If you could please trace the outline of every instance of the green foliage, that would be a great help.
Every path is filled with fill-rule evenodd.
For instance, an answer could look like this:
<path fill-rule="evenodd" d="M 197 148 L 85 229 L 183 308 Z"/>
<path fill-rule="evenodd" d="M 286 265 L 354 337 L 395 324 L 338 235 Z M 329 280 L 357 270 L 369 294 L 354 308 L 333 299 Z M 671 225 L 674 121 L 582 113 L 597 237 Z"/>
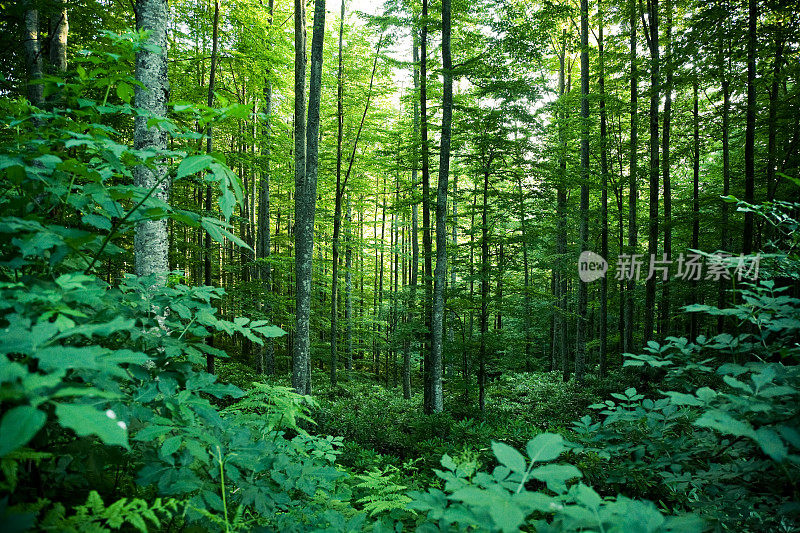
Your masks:
<path fill-rule="evenodd" d="M 603 498 L 592 488 L 579 482 L 568 487 L 566 482 L 582 477 L 581 472 L 573 465 L 549 462 L 557 459 L 568 447 L 559 434 L 543 433 L 528 442 L 526 448 L 527 456 L 506 444 L 494 442 L 492 448 L 500 465 L 489 472 L 468 473 L 447 456 L 442 459 L 443 470 L 437 470 L 436 474 L 444 481 L 444 490 L 435 489 L 412 493 L 411 508 L 425 513 L 429 522 L 420 527 L 420 531 L 449 531 L 453 525 L 460 529 L 511 532 L 530 527 L 538 531 L 701 531 L 703 525 L 698 519 L 689 517 L 664 517 L 652 503 L 633 500 L 620 496 L 616 498 Z"/>

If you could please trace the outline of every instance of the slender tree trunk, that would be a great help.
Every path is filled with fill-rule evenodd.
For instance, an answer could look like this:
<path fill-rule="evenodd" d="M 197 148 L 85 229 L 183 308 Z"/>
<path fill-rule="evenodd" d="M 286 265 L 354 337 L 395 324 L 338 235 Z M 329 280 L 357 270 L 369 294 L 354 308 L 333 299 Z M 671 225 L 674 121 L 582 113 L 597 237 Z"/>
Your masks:
<path fill-rule="evenodd" d="M 604 26 L 602 7 L 602 2 L 598 2 L 599 29 L 598 36 L 599 62 L 600 73 L 599 80 L 600 102 L 599 101 L 600 121 L 601 178 L 602 182 L 601 199 L 601 256 L 608 261 L 608 166 L 607 143 L 607 120 L 605 86 Z M 607 347 L 608 297 L 608 278 L 604 275 L 601 279 L 600 294 L 600 325 L 599 370 L 601 376 L 605 376 L 606 370 Z"/>
<path fill-rule="evenodd" d="M 433 299 L 432 274 L 432 243 L 430 213 L 429 147 L 428 141 L 427 104 L 427 52 L 428 0 L 423 0 L 422 13 L 420 72 L 420 104 L 422 159 L 422 180 L 423 196 L 422 200 L 423 218 L 423 243 L 424 265 L 425 301 L 424 309 L 425 315 L 425 344 L 423 360 L 424 401 L 423 406 L 424 411 L 427 415 L 433 412 L 432 395 L 432 372 L 433 364 L 431 360 L 432 336 L 432 330 L 431 315 Z"/>
<path fill-rule="evenodd" d="M 699 125 L 699 109 L 698 86 L 697 78 L 695 78 L 693 85 L 693 193 L 692 212 L 693 216 L 692 225 L 692 249 L 699 250 L 699 226 L 700 218 L 699 213 L 700 209 L 699 202 L 700 149 Z M 690 313 L 690 340 L 694 341 L 699 334 L 698 325 L 698 313 Z M 697 281 L 692 281 L 692 292 L 695 297 L 695 301 L 697 301 Z"/>
<path fill-rule="evenodd" d="M 650 128 L 650 141 L 649 226 L 648 254 L 651 261 L 656 259 L 658 244 L 658 210 L 659 188 L 659 110 L 660 88 L 660 59 L 658 38 L 659 34 L 658 21 L 658 0 L 649 0 L 649 24 L 645 29 L 651 56 Z M 645 281 L 644 341 L 652 340 L 655 312 L 656 275 L 654 274 Z"/>
<path fill-rule="evenodd" d="M 567 240 L 566 229 L 567 225 L 566 160 L 567 141 L 566 136 L 566 105 L 563 100 L 566 93 L 565 86 L 566 36 L 566 30 L 562 30 L 562 46 L 559 61 L 559 111 L 560 115 L 559 126 L 559 178 L 556 191 L 557 199 L 557 239 L 558 269 L 556 273 L 556 288 L 558 304 L 555 329 L 558 348 L 558 357 L 563 373 L 563 380 L 568 382 L 571 371 L 568 364 L 567 335 L 567 323 L 566 319 L 567 307 L 567 278 L 564 266 L 567 250 Z"/>
<path fill-rule="evenodd" d="M 345 232 L 346 245 L 345 254 L 345 274 L 346 296 L 345 311 L 346 333 L 346 370 L 350 372 L 353 368 L 353 326 L 352 322 L 353 306 L 352 257 L 352 209 L 350 196 L 348 193 L 347 202 L 347 208 Z"/>
<path fill-rule="evenodd" d="M 264 110 L 265 118 L 263 132 L 263 167 L 260 184 L 258 208 L 257 237 L 256 255 L 262 262 L 258 272 L 266 293 L 264 311 L 268 317 L 272 314 L 272 308 L 271 299 L 273 294 L 272 279 L 272 271 L 270 262 L 271 252 L 270 213 L 271 148 L 272 137 L 271 133 L 272 101 L 272 83 L 271 74 L 268 70 L 265 80 L 264 93 L 265 106 Z M 261 350 L 260 371 L 268 375 L 273 375 L 275 370 L 274 357 L 274 342 L 273 338 L 267 338 Z M 272 26 L 274 10 L 274 0 L 269 0 L 269 25 Z M 272 46 L 271 40 L 269 46 L 270 50 Z"/>
<path fill-rule="evenodd" d="M 786 40 L 783 34 L 783 29 L 780 25 L 777 29 L 778 34 L 775 38 L 775 53 L 773 61 L 773 70 L 772 79 L 769 96 L 769 106 L 767 156 L 766 180 L 767 188 L 767 200 L 770 201 L 774 200 L 777 186 L 777 181 L 775 177 L 776 169 L 776 150 L 777 116 L 778 98 L 780 90 L 781 71 L 783 60 L 783 52 L 786 44 Z"/>
<path fill-rule="evenodd" d="M 523 311 L 524 315 L 523 322 L 524 348 L 525 366 L 527 370 L 532 370 L 531 351 L 531 338 L 530 323 L 531 311 L 528 249 L 526 225 L 525 199 L 522 181 L 522 173 L 517 173 L 517 181 L 519 196 L 519 211 L 521 238 L 521 243 L 523 258 Z"/>
<path fill-rule="evenodd" d="M 671 114 L 672 106 L 673 75 L 672 52 L 672 37 L 673 7 L 672 0 L 665 0 L 666 22 L 665 68 L 666 72 L 665 99 L 663 114 L 662 162 L 664 217 L 664 254 L 669 261 L 672 256 L 672 208 L 670 158 Z M 660 308 L 660 325 L 659 330 L 662 338 L 670 334 L 670 283 L 668 279 L 663 282 L 662 289 L 662 298 Z"/>
<path fill-rule="evenodd" d="M 745 146 L 744 150 L 745 164 L 745 190 L 744 201 L 752 204 L 754 200 L 755 168 L 755 138 L 756 106 L 756 68 L 758 4 L 757 0 L 748 0 L 748 30 L 747 53 L 747 90 Z M 742 252 L 747 255 L 753 251 L 753 236 L 754 216 L 752 211 L 747 211 L 745 214 Z"/>
<path fill-rule="evenodd" d="M 69 26 L 68 21 L 67 0 L 54 0 L 57 8 L 51 20 L 49 37 L 50 41 L 49 58 L 51 66 L 56 73 L 64 73 L 67 69 L 67 46 Z"/>
<path fill-rule="evenodd" d="M 212 44 L 211 63 L 209 77 L 209 83 L 207 95 L 207 104 L 209 107 L 213 106 L 218 54 L 218 33 L 219 11 L 219 1 L 215 0 L 214 7 L 214 15 L 212 28 Z M 212 264 L 211 260 L 212 240 L 210 235 L 207 231 L 204 236 L 204 283 L 207 287 L 212 285 Z M 210 216 L 212 208 L 212 189 L 210 184 L 207 184 L 205 194 L 205 216 Z M 206 148 L 207 153 L 213 152 L 213 131 L 210 123 L 206 130 L 207 143 Z M 214 373 L 214 357 L 211 353 L 206 355 L 206 368 L 209 373 Z M 207 339 L 208 346 L 214 347 L 214 338 L 212 334 Z"/>
<path fill-rule="evenodd" d="M 343 102 L 343 31 L 345 12 L 345 0 L 342 0 L 340 6 L 340 19 L 338 47 L 337 94 L 337 141 L 335 201 L 332 243 L 332 278 L 331 323 L 330 382 L 332 387 L 336 387 L 337 373 L 338 303 L 338 276 L 339 236 L 341 221 L 342 202 L 344 191 L 341 183 L 342 157 L 343 123 L 344 119 Z"/>
<path fill-rule="evenodd" d="M 43 84 L 37 83 L 42 77 L 42 66 L 41 49 L 39 39 L 39 22 L 38 11 L 35 7 L 35 0 L 27 0 L 25 5 L 26 9 L 24 13 L 24 30 L 23 34 L 27 76 L 27 96 L 30 103 L 37 107 L 41 107 L 43 103 Z M 139 4 L 147 3 L 140 0 Z"/>
<path fill-rule="evenodd" d="M 135 105 L 147 113 L 136 116 L 134 123 L 134 149 L 162 151 L 167 149 L 167 135 L 165 131 L 146 125 L 150 117 L 166 117 L 168 94 L 167 65 L 167 22 L 168 12 L 166 0 L 138 0 L 135 6 L 136 23 L 137 29 L 151 31 L 146 43 L 155 48 L 140 49 L 136 54 L 135 78 L 143 85 L 135 87 Z M 136 274 L 140 276 L 156 275 L 160 283 L 165 283 L 168 267 L 168 234 L 167 219 L 137 222 L 134 242 Z M 166 202 L 169 198 L 170 183 L 165 164 L 157 164 L 153 169 L 141 164 L 133 169 L 135 186 L 148 190 L 154 189 L 153 197 Z"/>
<path fill-rule="evenodd" d="M 487 352 L 486 338 L 488 334 L 488 320 L 489 312 L 488 308 L 489 294 L 489 249 L 488 204 L 489 170 L 488 165 L 484 171 L 483 190 L 483 199 L 481 221 L 482 238 L 481 243 L 481 303 L 480 326 L 480 346 L 478 375 L 479 395 L 479 407 L 482 413 L 485 411 L 486 362 Z"/>
<path fill-rule="evenodd" d="M 442 376 L 444 295 L 444 289 L 447 267 L 447 229 L 446 224 L 447 204 L 447 191 L 449 179 L 450 152 L 452 117 L 452 62 L 450 46 L 451 28 L 451 0 L 442 0 L 442 53 L 444 86 L 443 91 L 443 112 L 436 212 L 436 267 L 432 318 L 431 383 L 431 410 L 436 413 L 441 412 L 443 408 Z"/>
<path fill-rule="evenodd" d="M 588 180 L 589 174 L 589 104 L 588 100 L 589 86 L 588 28 L 588 0 L 581 0 L 581 142 L 581 186 L 580 213 L 581 217 L 579 238 L 581 252 L 588 249 L 588 220 L 589 198 Z M 576 333 L 576 345 L 575 368 L 576 379 L 580 382 L 584 380 L 587 327 L 587 287 L 585 282 L 580 282 L 578 286 L 578 317 Z"/>
<path fill-rule="evenodd" d="M 723 167 L 723 196 L 727 197 L 730 193 L 730 143 L 729 139 L 730 125 L 730 83 L 725 61 L 729 61 L 725 52 L 724 32 L 721 31 L 719 44 L 720 77 L 723 94 L 722 121 L 722 145 Z M 729 204 L 723 201 L 721 207 L 721 250 L 730 252 L 729 226 Z M 718 296 L 717 307 L 721 309 L 725 307 L 726 303 L 725 283 L 720 279 L 718 290 Z M 717 333 L 723 333 L 725 321 L 724 316 L 720 315 L 717 321 Z"/>
<path fill-rule="evenodd" d="M 630 139 L 629 186 L 628 255 L 636 254 L 638 244 L 637 231 L 637 204 L 638 192 L 637 188 L 638 172 L 638 78 L 637 63 L 637 40 L 636 31 L 638 14 L 637 0 L 630 0 L 630 51 L 631 73 L 630 100 Z M 624 352 L 631 352 L 635 349 L 633 345 L 634 333 L 634 309 L 636 282 L 635 276 L 631 276 L 628 280 L 626 289 L 625 332 L 623 346 Z"/>
<path fill-rule="evenodd" d="M 306 115 L 305 100 L 306 56 L 306 17 L 304 0 L 295 0 L 295 76 L 294 131 L 295 153 L 295 218 L 294 235 L 295 239 L 296 321 L 292 367 L 292 383 L 298 394 L 308 394 L 310 387 L 309 361 L 310 357 L 310 324 L 311 284 L 313 253 L 313 208 L 311 204 L 315 203 L 315 191 L 310 194 L 311 185 L 307 176 Z M 311 143 L 316 141 L 316 131 L 314 137 Z"/>
<path fill-rule="evenodd" d="M 412 227 L 411 232 L 412 258 L 410 282 L 411 288 L 407 316 L 409 323 L 414 324 L 414 310 L 417 302 L 416 293 L 418 282 L 419 261 L 418 222 L 418 205 L 415 197 L 412 201 Z M 417 167 L 418 163 L 417 140 L 419 129 L 419 113 L 418 100 L 413 98 L 413 151 L 411 167 L 411 189 L 413 195 L 417 185 Z M 403 390 L 405 399 L 411 399 L 411 342 L 405 345 L 403 365 Z M 419 58 L 416 35 L 416 31 L 412 29 L 413 39 L 413 78 L 415 93 L 419 86 L 419 73 L 417 69 Z"/>

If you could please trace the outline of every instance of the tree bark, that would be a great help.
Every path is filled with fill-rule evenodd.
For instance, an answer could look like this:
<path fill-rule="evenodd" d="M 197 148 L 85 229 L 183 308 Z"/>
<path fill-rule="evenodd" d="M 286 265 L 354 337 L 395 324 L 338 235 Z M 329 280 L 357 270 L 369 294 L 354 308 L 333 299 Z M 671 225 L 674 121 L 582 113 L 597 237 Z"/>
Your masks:
<path fill-rule="evenodd" d="M 662 161 L 664 217 L 664 253 L 669 261 L 672 256 L 672 208 L 670 158 L 670 146 L 672 99 L 673 80 L 672 35 L 673 9 L 672 0 L 666 0 L 665 5 L 666 16 L 665 73 L 666 78 L 665 93 L 665 100 L 663 114 Z M 660 324 L 659 331 L 661 336 L 665 337 L 670 334 L 670 283 L 668 278 L 662 285 L 662 297 L 659 311 L 660 317 Z"/>
<path fill-rule="evenodd" d="M 630 0 L 630 51 L 631 73 L 630 100 L 630 120 L 629 203 L 628 254 L 636 254 L 638 244 L 637 231 L 637 203 L 638 193 L 637 189 L 638 171 L 638 89 L 637 52 L 637 35 L 636 31 L 638 14 L 637 0 Z M 633 352 L 634 324 L 634 309 L 636 282 L 635 277 L 631 276 L 627 283 L 626 292 L 625 325 L 625 332 L 623 346 L 625 352 Z"/>
<path fill-rule="evenodd" d="M 423 242 L 424 266 L 425 301 L 424 307 L 425 319 L 425 343 L 423 361 L 424 368 L 423 372 L 424 392 L 423 410 L 427 414 L 433 413 L 432 396 L 432 363 L 431 359 L 432 333 L 431 313 L 433 300 L 432 273 L 432 242 L 430 216 L 430 196 L 428 131 L 427 114 L 427 32 L 428 0 L 423 0 L 422 9 L 420 72 L 420 107 L 421 129 L 422 165 L 422 178 Z"/>
<path fill-rule="evenodd" d="M 64 73 L 67 69 L 67 52 L 68 30 L 69 30 L 67 4 L 66 0 L 55 0 L 57 7 L 50 26 L 50 32 L 49 36 L 50 40 L 49 58 L 51 66 L 54 72 L 59 73 Z"/>
<path fill-rule="evenodd" d="M 432 318 L 431 383 L 431 410 L 435 413 L 441 412 L 443 408 L 442 371 L 444 296 L 444 289 L 447 267 L 447 229 L 446 224 L 447 204 L 447 191 L 449 179 L 450 151 L 452 119 L 452 62 L 450 45 L 451 29 L 451 0 L 442 0 L 442 53 L 444 86 L 443 91 L 443 110 L 436 213 L 436 267 Z"/>
<path fill-rule="evenodd" d="M 43 103 L 43 85 L 37 81 L 42 78 L 42 66 L 41 49 L 39 39 L 39 22 L 38 11 L 35 7 L 35 0 L 27 0 L 24 15 L 24 23 L 23 34 L 27 76 L 27 96 L 30 103 L 37 107 L 41 107 Z"/>
<path fill-rule="evenodd" d="M 600 122 L 601 177 L 602 182 L 601 197 L 601 256 L 608 261 L 608 176 L 607 131 L 607 119 L 605 85 L 604 25 L 602 9 L 602 2 L 598 2 L 598 10 L 599 28 L 598 35 L 599 67 L 600 71 L 599 82 L 600 102 L 599 100 Z M 608 295 L 608 278 L 604 275 L 601 279 L 600 294 L 600 325 L 599 370 L 601 377 L 606 375 L 608 309 L 607 303 Z"/>
<path fill-rule="evenodd" d="M 294 105 L 295 123 L 294 133 L 295 139 L 295 214 L 294 237 L 295 242 L 296 322 L 292 368 L 292 384 L 298 394 L 310 394 L 310 316 L 313 257 L 314 222 L 314 211 L 316 199 L 316 183 L 312 183 L 308 176 L 307 143 L 316 146 L 317 138 L 317 130 L 312 133 L 306 129 L 305 89 L 306 67 L 306 17 L 304 0 L 295 0 L 295 101 Z M 315 31 L 321 19 L 317 18 L 314 25 Z"/>
<path fill-rule="evenodd" d="M 270 199 L 271 161 L 271 145 L 272 87 L 271 73 L 267 72 L 265 79 L 264 95 L 265 107 L 264 111 L 265 115 L 263 138 L 264 145 L 263 152 L 263 168 L 260 183 L 258 210 L 256 255 L 262 261 L 259 271 L 259 276 L 262 281 L 263 287 L 267 294 L 264 306 L 264 312 L 269 316 L 272 312 L 271 298 L 272 294 L 272 274 L 270 261 L 271 255 Z M 261 350 L 261 361 L 259 370 L 268 375 L 274 375 L 274 342 L 272 338 L 267 338 Z M 269 26 L 272 27 L 274 11 L 274 0 L 269 0 Z M 271 41 L 268 48 L 272 48 Z"/>
<path fill-rule="evenodd" d="M 648 255 L 651 261 L 656 257 L 658 246 L 658 210 L 659 188 L 659 115 L 660 83 L 660 57 L 658 37 L 659 33 L 658 22 L 658 0 L 649 0 L 649 23 L 645 30 L 651 56 L 650 126 L 649 219 Z M 645 291 L 644 336 L 645 342 L 652 339 L 654 322 L 655 309 L 656 279 L 655 274 L 646 280 Z"/>
<path fill-rule="evenodd" d="M 588 183 L 589 169 L 589 105 L 588 101 L 589 85 L 588 28 L 588 0 L 581 0 L 581 144 L 581 171 L 580 228 L 579 235 L 581 252 L 587 250 L 588 244 L 588 219 L 589 197 Z M 575 374 L 577 381 L 582 382 L 584 378 L 587 329 L 587 287 L 585 282 L 580 282 L 578 286 L 578 317 L 576 335 Z"/>
<path fill-rule="evenodd" d="M 481 229 L 482 233 L 481 248 L 481 302 L 480 325 L 480 345 L 478 379 L 479 391 L 479 407 L 482 413 L 485 411 L 486 358 L 487 354 L 486 338 L 488 333 L 488 319 L 489 313 L 488 309 L 489 291 L 489 249 L 488 204 L 489 170 L 488 165 L 484 171 L 483 192 L 483 200 L 481 218 Z"/>
<path fill-rule="evenodd" d="M 166 118 L 169 87 L 167 76 L 167 25 L 168 9 L 166 0 L 138 0 L 135 5 L 136 30 L 149 30 L 148 44 L 158 49 L 140 49 L 136 54 L 135 78 L 143 85 L 135 87 L 135 105 L 145 113 L 136 116 L 134 123 L 134 149 L 141 150 L 163 151 L 167 149 L 167 132 L 156 127 L 147 127 L 148 119 L 152 117 Z M 137 222 L 134 243 L 136 273 L 140 276 L 156 275 L 159 283 L 165 283 L 168 270 L 168 228 L 166 219 Z M 153 198 L 168 202 L 170 185 L 166 166 L 159 162 L 152 168 L 142 165 L 133 168 L 135 186 L 154 191 Z"/>
<path fill-rule="evenodd" d="M 345 12 L 345 0 L 340 2 L 340 21 L 338 43 L 337 98 L 337 141 L 336 164 L 336 178 L 334 218 L 332 241 L 332 280 L 331 289 L 332 293 L 331 308 L 331 335 L 330 368 L 330 382 L 332 387 L 336 387 L 337 377 L 337 364 L 338 355 L 337 351 L 338 329 L 338 276 L 339 236 L 341 221 L 342 200 L 344 191 L 341 182 L 342 158 L 343 126 L 344 115 L 343 106 L 343 32 Z"/>
<path fill-rule="evenodd" d="M 758 4 L 757 0 L 748 0 L 748 30 L 747 53 L 747 89 L 745 145 L 744 149 L 745 165 L 745 189 L 744 200 L 751 205 L 754 201 L 755 167 L 755 132 L 756 110 L 756 63 Z M 753 239 L 754 215 L 752 211 L 745 212 L 742 252 L 747 255 L 753 251 Z"/>

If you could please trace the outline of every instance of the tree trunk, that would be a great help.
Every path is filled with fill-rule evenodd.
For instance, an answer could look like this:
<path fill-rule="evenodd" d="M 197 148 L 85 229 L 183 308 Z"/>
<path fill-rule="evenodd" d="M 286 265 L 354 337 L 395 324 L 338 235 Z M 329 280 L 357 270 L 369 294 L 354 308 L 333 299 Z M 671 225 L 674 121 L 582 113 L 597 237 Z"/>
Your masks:
<path fill-rule="evenodd" d="M 423 407 L 425 414 L 433 413 L 432 396 L 432 363 L 431 359 L 432 335 L 431 313 L 433 300 L 432 273 L 432 242 L 430 216 L 430 203 L 429 157 L 427 111 L 427 32 L 428 0 L 423 0 L 422 13 L 420 72 L 420 105 L 421 127 L 422 163 L 422 180 L 423 196 L 422 200 L 423 216 L 423 243 L 424 265 L 425 301 L 424 307 L 425 317 L 425 343 L 423 361 L 424 366 L 423 377 L 424 385 L 423 389 L 424 395 Z"/>
<path fill-rule="evenodd" d="M 435 414 L 443 410 L 442 381 L 443 323 L 444 309 L 444 289 L 447 267 L 447 229 L 446 224 L 447 204 L 447 191 L 449 179 L 450 151 L 452 116 L 452 62 L 450 46 L 451 28 L 451 0 L 442 0 L 442 52 L 444 85 L 443 92 L 443 112 L 436 212 L 436 267 L 432 318 L 431 383 L 431 409 Z"/>
<path fill-rule="evenodd" d="M 659 33 L 658 22 L 658 0 L 649 0 L 649 23 L 645 30 L 651 56 L 650 126 L 649 223 L 648 255 L 651 262 L 656 258 L 658 243 L 658 211 L 659 189 L 659 131 L 660 61 L 658 37 Z M 645 342 L 652 339 L 655 313 L 656 275 L 654 274 L 646 280 L 644 323 L 644 338 Z"/>
<path fill-rule="evenodd" d="M 638 193 L 637 189 L 638 171 L 638 90 L 637 47 L 636 27 L 638 15 L 637 0 L 630 0 L 630 51 L 631 73 L 630 100 L 630 138 L 629 185 L 628 255 L 636 254 L 638 244 L 637 231 L 637 201 Z M 628 279 L 626 291 L 625 332 L 623 346 L 623 352 L 634 352 L 633 340 L 634 336 L 634 310 L 636 278 L 632 276 Z"/>
<path fill-rule="evenodd" d="M 581 0 L 581 143 L 581 169 L 580 228 L 579 235 L 581 252 L 588 249 L 588 219 L 589 197 L 588 183 L 589 175 L 589 105 L 588 101 L 589 85 L 588 28 L 588 0 Z M 578 286 L 578 318 L 576 332 L 575 374 L 578 381 L 582 382 L 584 378 L 587 329 L 587 288 L 586 283 L 581 281 Z"/>
<path fill-rule="evenodd" d="M 745 162 L 745 190 L 744 201 L 752 204 L 754 200 L 755 166 L 755 135 L 756 109 L 756 54 L 757 43 L 756 36 L 758 13 L 758 5 L 757 0 L 748 0 L 748 7 L 747 73 L 746 127 L 744 152 Z M 753 237 L 754 215 L 752 211 L 746 211 L 745 215 L 743 237 L 743 253 L 748 256 L 753 250 Z"/>
<path fill-rule="evenodd" d="M 418 281 L 419 262 L 418 221 L 418 210 L 416 198 L 412 198 L 412 227 L 411 232 L 412 258 L 410 282 L 411 288 L 407 316 L 407 320 L 413 324 L 414 320 L 414 309 L 416 309 L 416 293 Z M 415 97 L 413 101 L 413 131 L 412 148 L 413 152 L 411 166 L 411 185 L 412 195 L 416 192 L 418 155 L 416 149 L 419 130 L 419 111 L 418 102 Z M 411 399 L 411 358 L 410 354 L 411 342 L 405 345 L 403 365 L 403 390 L 405 399 Z M 416 33 L 412 28 L 413 40 L 413 78 L 415 93 L 419 86 L 419 75 L 416 64 L 419 60 Z"/>
<path fill-rule="evenodd" d="M 67 46 L 69 25 L 68 20 L 67 4 L 66 0 L 56 0 L 57 8 L 51 23 L 49 36 L 50 40 L 49 60 L 53 71 L 57 73 L 64 73 L 67 69 Z"/>
<path fill-rule="evenodd" d="M 345 238 L 346 242 L 345 257 L 345 283 L 346 303 L 345 311 L 346 333 L 346 370 L 350 372 L 353 368 L 353 326 L 352 322 L 353 306 L 352 259 L 352 209 L 350 195 L 348 194 L 347 201 L 347 205 Z"/>
<path fill-rule="evenodd" d="M 699 116 L 698 82 L 696 77 L 693 84 L 693 193 L 692 212 L 693 216 L 692 225 L 692 249 L 699 250 L 699 223 L 700 219 L 699 192 L 700 159 Z M 698 313 L 690 313 L 690 341 L 694 342 L 699 333 L 698 326 Z M 692 293 L 695 297 L 696 303 L 698 294 L 697 287 L 697 280 L 692 280 Z"/>
<path fill-rule="evenodd" d="M 558 307 L 555 331 L 558 348 L 558 357 L 563 373 L 563 381 L 568 381 L 571 372 L 568 364 L 567 335 L 567 324 L 566 320 L 567 306 L 567 278 L 564 263 L 566 259 L 567 247 L 567 239 L 566 230 L 567 224 L 566 163 L 567 142 L 566 137 L 566 115 L 565 104 L 563 100 L 565 93 L 566 30 L 562 30 L 562 46 L 559 61 L 559 111 L 560 115 L 559 126 L 559 177 L 557 185 L 557 210 L 556 217 L 558 268 L 556 272 L 556 288 Z"/>
<path fill-rule="evenodd" d="M 665 1 L 666 20 L 665 69 L 666 71 L 665 100 L 663 113 L 662 162 L 664 217 L 664 254 L 669 261 L 672 256 L 672 209 L 670 159 L 670 143 L 673 78 L 672 51 L 672 35 L 673 9 L 672 0 Z M 663 282 L 662 289 L 662 296 L 660 308 L 660 324 L 659 331 L 661 336 L 665 337 L 670 334 L 670 283 L 668 279 Z"/>
<path fill-rule="evenodd" d="M 344 191 L 341 182 L 342 158 L 343 124 L 344 117 L 343 104 L 343 34 L 345 11 L 345 0 L 342 0 L 340 6 L 340 22 L 338 44 L 337 97 L 337 137 L 335 201 L 332 242 L 332 277 L 331 324 L 330 379 L 331 387 L 335 387 L 337 380 L 337 349 L 338 327 L 338 259 L 339 253 L 338 244 L 341 221 L 342 200 Z"/>
<path fill-rule="evenodd" d="M 209 83 L 207 95 L 207 105 L 212 108 L 214 101 L 214 94 L 218 54 L 218 33 L 219 11 L 219 0 L 215 0 L 214 7 L 214 14 L 212 28 L 212 44 L 211 63 L 209 77 Z M 204 265 L 204 283 L 207 287 L 212 285 L 212 267 L 211 258 L 212 240 L 210 235 L 207 231 L 204 236 L 204 246 L 205 250 Z M 210 184 L 207 184 L 205 194 L 205 216 L 210 216 L 212 208 L 212 189 Z M 206 130 L 207 143 L 206 146 L 206 152 L 210 154 L 213 149 L 213 131 L 210 123 Z M 214 373 L 214 357 L 211 353 L 206 355 L 206 369 L 208 373 Z M 213 334 L 206 339 L 207 346 L 214 347 L 214 339 Z"/>
<path fill-rule="evenodd" d="M 26 9 L 24 13 L 24 46 L 27 75 L 27 96 L 30 103 L 37 107 L 41 107 L 43 103 L 43 85 L 37 81 L 42 78 L 42 68 L 41 49 L 39 39 L 39 22 L 38 11 L 35 7 L 35 0 L 28 0 L 26 4 Z M 144 4 L 148 3 L 140 0 L 138 4 Z"/>
<path fill-rule="evenodd" d="M 779 25 L 776 31 L 778 32 L 775 38 L 775 53 L 773 63 L 773 70 L 772 79 L 769 96 L 769 106 L 767 156 L 766 180 L 767 188 L 767 200 L 770 201 L 774 200 L 777 186 L 777 181 L 775 177 L 776 168 L 776 154 L 777 110 L 778 98 L 780 90 L 781 69 L 783 61 L 783 53 L 786 42 L 783 32 L 783 28 Z"/>
<path fill-rule="evenodd" d="M 295 0 L 295 102 L 294 106 L 295 118 L 295 212 L 294 237 L 295 241 L 296 317 L 292 377 L 292 384 L 298 394 L 310 394 L 310 317 L 312 270 L 313 265 L 314 209 L 316 198 L 316 183 L 312 184 L 307 172 L 309 165 L 307 159 L 308 144 L 316 146 L 317 138 L 317 131 L 306 130 L 305 88 L 306 66 L 306 20 L 304 0 Z M 323 19 L 316 17 L 314 23 L 314 31 Z M 311 116 L 311 104 L 308 112 Z"/>
<path fill-rule="evenodd" d="M 482 212 L 481 223 L 482 238 L 481 243 L 481 303 L 480 326 L 480 345 L 478 379 L 479 391 L 479 407 L 482 413 L 485 411 L 486 360 L 487 354 L 486 338 L 488 333 L 488 320 L 489 312 L 488 308 L 489 292 L 489 259 L 488 204 L 489 170 L 488 166 L 484 171 Z"/>
<path fill-rule="evenodd" d="M 271 298 L 273 293 L 272 282 L 272 273 L 270 261 L 271 253 L 270 206 L 271 156 L 271 145 L 272 87 L 271 72 L 266 72 L 264 94 L 265 106 L 264 110 L 265 116 L 263 136 L 264 147 L 262 152 L 264 161 L 260 184 L 258 208 L 256 256 L 263 261 L 258 271 L 265 294 L 264 312 L 269 317 L 272 312 Z M 275 370 L 274 357 L 274 342 L 273 338 L 267 338 L 261 349 L 260 371 L 268 375 L 273 375 Z M 274 0 L 269 0 L 269 25 L 272 26 L 274 10 Z M 272 48 L 271 41 L 268 46 Z"/>
<path fill-rule="evenodd" d="M 149 117 L 166 117 L 168 94 L 167 65 L 167 24 L 168 10 L 166 0 L 138 0 L 135 6 L 136 24 L 137 30 L 149 30 L 148 44 L 159 49 L 140 49 L 136 54 L 135 77 L 143 85 L 135 87 L 135 105 L 147 113 L 136 117 L 134 123 L 134 149 L 141 150 L 163 151 L 167 149 L 167 133 L 155 127 L 147 127 Z M 134 240 L 136 275 L 143 276 L 155 274 L 162 285 L 165 281 L 168 270 L 168 232 L 167 219 L 137 222 Z M 166 202 L 169 198 L 170 181 L 165 164 L 157 164 L 153 169 L 141 164 L 133 169 L 135 186 L 148 190 L 154 190 L 153 197 Z"/>
<path fill-rule="evenodd" d="M 607 120 L 605 86 L 604 26 L 602 7 L 602 2 L 598 2 L 598 9 L 599 28 L 598 37 L 599 61 L 600 74 L 599 79 L 600 103 L 599 101 L 600 121 L 601 178 L 602 181 L 601 198 L 601 256 L 608 261 L 608 177 L 607 132 Z M 600 294 L 600 322 L 599 371 L 601 376 L 605 376 L 606 370 L 607 347 L 608 297 L 608 278 L 604 275 L 601 279 Z"/>

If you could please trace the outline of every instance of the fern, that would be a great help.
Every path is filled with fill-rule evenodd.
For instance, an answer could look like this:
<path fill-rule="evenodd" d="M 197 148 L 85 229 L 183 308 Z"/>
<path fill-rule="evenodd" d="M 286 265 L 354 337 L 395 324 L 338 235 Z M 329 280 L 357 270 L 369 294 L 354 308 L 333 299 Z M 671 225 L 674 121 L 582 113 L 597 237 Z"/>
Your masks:
<path fill-rule="evenodd" d="M 370 517 L 398 509 L 404 509 L 411 500 L 405 493 L 407 487 L 397 483 L 395 479 L 399 472 L 398 468 L 391 465 L 384 470 L 376 469 L 370 471 L 365 475 L 355 476 L 362 481 L 355 486 L 367 491 L 367 495 L 357 500 L 357 503 L 363 504 Z"/>
<path fill-rule="evenodd" d="M 86 504 L 74 507 L 74 514 L 68 516 L 65 507 L 60 503 L 55 503 L 51 509 L 47 511 L 38 524 L 37 530 L 44 531 L 50 531 L 83 533 L 108 532 L 121 529 L 123 525 L 128 524 L 140 532 L 145 533 L 149 530 L 148 522 L 154 525 L 156 529 L 160 529 L 162 518 L 168 519 L 177 514 L 180 504 L 178 500 L 156 498 L 152 504 L 137 498 L 132 499 L 122 498 L 107 506 L 96 491 L 90 491 Z M 39 500 L 39 506 L 44 507 L 51 502 L 45 500 Z"/>

